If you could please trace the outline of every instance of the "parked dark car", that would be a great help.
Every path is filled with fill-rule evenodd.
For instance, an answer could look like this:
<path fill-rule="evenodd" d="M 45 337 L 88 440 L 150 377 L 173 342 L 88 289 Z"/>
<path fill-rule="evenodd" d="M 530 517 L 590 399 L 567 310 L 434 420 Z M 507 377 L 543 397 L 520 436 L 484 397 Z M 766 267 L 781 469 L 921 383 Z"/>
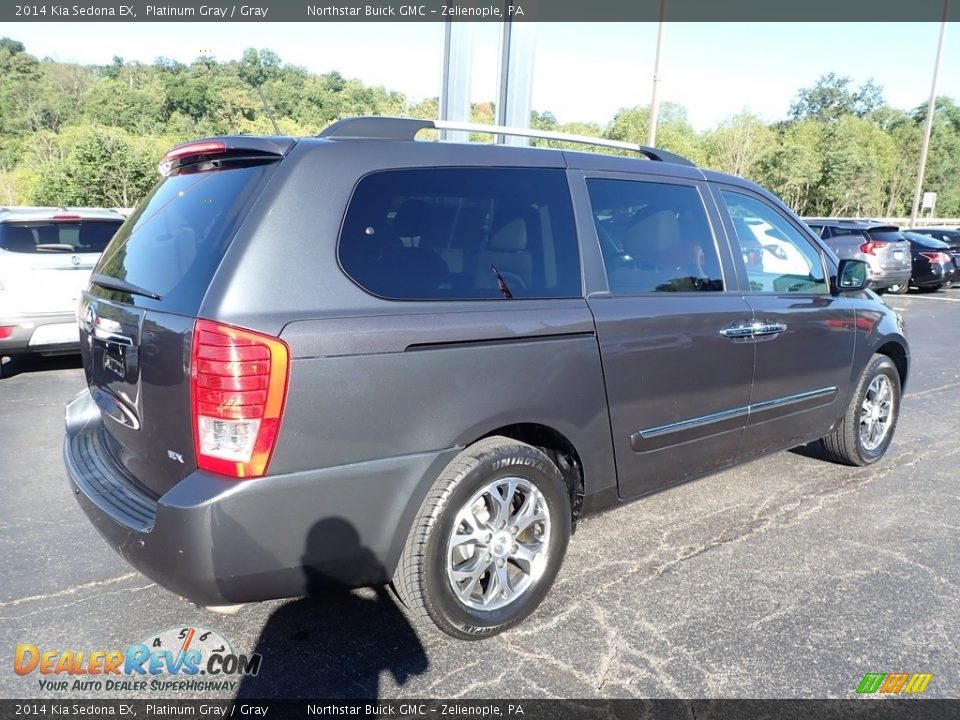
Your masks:
<path fill-rule="evenodd" d="M 923 292 L 933 292 L 960 280 L 960 270 L 957 259 L 949 253 L 950 247 L 947 243 L 907 230 L 904 235 L 911 244 L 912 258 L 912 274 L 910 285 Z"/>
<path fill-rule="evenodd" d="M 910 357 L 900 317 L 868 290 L 865 263 L 839 260 L 787 207 L 765 190 L 745 180 L 700 168 L 667 151 L 572 136 L 566 139 L 633 149 L 646 159 L 524 147 L 413 141 L 419 130 L 461 126 L 409 119 L 358 118 L 339 121 L 316 138 L 218 137 L 178 146 L 162 162 L 165 177 L 118 232 L 95 269 L 79 314 L 87 389 L 67 407 L 64 455 L 71 486 L 92 522 L 123 558 L 168 589 L 201 604 L 222 605 L 299 595 L 323 580 L 338 587 L 391 583 L 411 616 L 459 638 L 480 639 L 511 627 L 537 608 L 557 575 L 574 521 L 588 515 L 766 454 L 821 438 L 828 457 L 862 467 L 882 458 L 894 434 Z M 782 246 L 748 267 L 742 257 L 759 232 Z M 531 132 L 500 127 L 500 135 Z"/>
<path fill-rule="evenodd" d="M 898 227 L 867 220 L 847 220 L 828 218 L 810 218 L 805 221 L 841 259 L 858 259 L 867 262 L 871 269 L 870 287 L 879 291 L 906 292 L 911 272 L 910 246 L 901 234 Z"/>
<path fill-rule="evenodd" d="M 922 227 L 920 228 L 912 228 L 909 232 L 927 236 L 945 243 L 949 246 L 949 252 L 956 262 L 960 267 L 960 229 L 945 228 L 939 227 Z M 960 279 L 953 279 L 954 284 L 960 282 Z"/>

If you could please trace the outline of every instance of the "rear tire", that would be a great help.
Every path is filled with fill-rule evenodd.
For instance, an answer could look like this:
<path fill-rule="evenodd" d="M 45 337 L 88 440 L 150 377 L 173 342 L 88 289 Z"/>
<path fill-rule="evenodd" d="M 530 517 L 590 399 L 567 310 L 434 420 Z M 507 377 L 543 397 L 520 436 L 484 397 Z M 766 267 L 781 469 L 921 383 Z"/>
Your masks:
<path fill-rule="evenodd" d="M 0 353 L 0 379 L 16 374 L 15 368 L 22 365 L 26 356 L 27 355 L 19 353 L 13 354 L 6 354 Z M 3 361 L 5 357 L 7 361 Z"/>
<path fill-rule="evenodd" d="M 909 281 L 901 284 L 891 286 L 885 289 L 884 292 L 896 295 L 901 295 L 906 294 L 909 290 Z"/>
<path fill-rule="evenodd" d="M 931 293 L 939 291 L 943 286 L 942 284 L 940 285 L 927 286 L 918 288 L 919 291 L 925 293 Z"/>
<path fill-rule="evenodd" d="M 835 462 L 855 466 L 864 466 L 874 463 L 884 455 L 893 437 L 897 422 L 901 403 L 901 389 L 899 373 L 892 360 L 885 355 L 875 354 L 861 375 L 844 417 L 832 432 L 820 440 L 827 456 Z"/>
<path fill-rule="evenodd" d="M 522 621 L 535 610 L 550 589 L 562 562 L 570 535 L 571 517 L 570 495 L 559 470 L 547 455 L 531 445 L 496 435 L 480 441 L 461 452 L 441 474 L 429 492 L 415 520 L 393 580 L 394 588 L 414 623 L 434 627 L 458 639 L 474 640 L 491 637 Z"/>

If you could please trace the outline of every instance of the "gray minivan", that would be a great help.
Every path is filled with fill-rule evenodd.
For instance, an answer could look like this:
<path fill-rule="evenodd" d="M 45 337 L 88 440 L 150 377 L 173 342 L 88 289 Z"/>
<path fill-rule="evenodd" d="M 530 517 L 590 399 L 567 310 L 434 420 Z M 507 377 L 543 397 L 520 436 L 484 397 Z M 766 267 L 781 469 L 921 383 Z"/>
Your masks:
<path fill-rule="evenodd" d="M 822 438 L 828 457 L 863 466 L 880 459 L 892 440 L 909 364 L 901 318 L 868 290 L 865 263 L 836 258 L 787 207 L 760 187 L 657 149 L 572 136 L 549 137 L 633 150 L 640 158 L 511 146 L 414 141 L 418 131 L 456 125 L 392 117 L 341 120 L 315 138 L 219 137 L 177 146 L 161 163 L 162 180 L 116 234 L 95 269 L 78 313 L 87 389 L 67 407 L 64 458 L 76 497 L 95 526 L 126 560 L 163 586 L 202 605 L 224 605 L 299 595 L 325 585 L 347 587 L 391 583 L 410 615 L 461 639 L 488 637 L 522 620 L 542 601 L 560 568 L 572 526 L 579 518 L 774 451 Z M 771 227 L 780 248 L 767 262 L 744 262 L 756 226 Z M 486 128 L 498 135 L 535 135 L 526 129 Z"/>

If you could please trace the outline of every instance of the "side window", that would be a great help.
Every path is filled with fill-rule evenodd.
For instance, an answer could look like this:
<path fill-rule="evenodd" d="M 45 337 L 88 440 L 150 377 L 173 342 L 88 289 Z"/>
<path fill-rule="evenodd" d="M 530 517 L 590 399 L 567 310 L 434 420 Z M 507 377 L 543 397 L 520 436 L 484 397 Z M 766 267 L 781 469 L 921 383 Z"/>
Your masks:
<path fill-rule="evenodd" d="M 566 178 L 562 169 L 431 168 L 382 171 L 360 179 L 347 211 L 337 251 L 342 268 L 357 283 L 372 294 L 391 299 L 426 300 L 582 297 L 578 242 Z"/>
<path fill-rule="evenodd" d="M 721 192 L 731 219 L 742 254 L 752 292 L 791 293 L 829 293 L 829 288 L 825 276 L 821 254 L 802 233 L 795 228 L 779 211 L 766 203 L 750 196 L 732 191 L 722 190 Z"/>
<path fill-rule="evenodd" d="M 610 291 L 615 294 L 630 294 L 660 292 L 722 291 L 724 287 L 719 256 L 699 191 L 693 186 L 629 180 L 595 179 L 587 180 L 593 216 L 605 263 Z"/>

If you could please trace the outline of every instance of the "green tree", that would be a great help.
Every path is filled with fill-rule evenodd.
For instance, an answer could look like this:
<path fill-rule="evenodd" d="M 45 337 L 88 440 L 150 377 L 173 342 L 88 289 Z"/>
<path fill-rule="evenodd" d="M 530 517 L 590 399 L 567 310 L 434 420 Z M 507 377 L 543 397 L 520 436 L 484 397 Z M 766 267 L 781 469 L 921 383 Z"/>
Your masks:
<path fill-rule="evenodd" d="M 166 111 L 164 97 L 158 93 L 156 87 L 137 88 L 122 80 L 105 77 L 94 82 L 84 96 L 83 103 L 83 113 L 89 123 L 122 128 L 129 132 L 139 134 L 155 134 L 162 131 Z"/>
<path fill-rule="evenodd" d="M 759 166 L 765 156 L 773 150 L 776 142 L 776 134 L 757 116 L 745 111 L 725 121 L 717 128 L 704 134 L 703 145 L 707 166 L 729 173 L 755 180 L 760 178 Z"/>
<path fill-rule="evenodd" d="M 934 106 L 934 118 L 924 179 L 923 190 L 937 193 L 935 215 L 954 217 L 960 215 L 960 142 L 960 108 L 948 97 L 937 97 Z M 926 119 L 927 102 L 912 111 L 912 117 L 917 129 L 916 149 L 919 154 L 921 128 Z M 912 195 L 913 185 L 911 185 L 907 208 L 912 209 Z M 917 168 L 916 161 L 913 168 L 915 174 Z"/>
<path fill-rule="evenodd" d="M 875 124 L 855 116 L 847 115 L 829 124 L 821 136 L 820 152 L 823 159 L 822 177 L 812 200 L 818 214 L 833 216 L 861 216 L 880 215 L 889 200 L 885 191 L 896 163 L 896 153 L 892 139 Z"/>
<path fill-rule="evenodd" d="M 869 79 L 857 89 L 850 89 L 851 78 L 837 75 L 832 72 L 819 78 L 813 86 L 799 90 L 795 99 L 790 108 L 790 117 L 794 120 L 814 119 L 832 122 L 849 115 L 864 118 L 884 105 L 882 88 Z"/>
<path fill-rule="evenodd" d="M 146 194 L 158 179 L 156 167 L 157 158 L 142 142 L 138 142 L 122 130 L 91 127 L 81 131 L 71 144 L 63 160 L 47 162 L 41 169 L 31 199 L 34 203 L 57 205 L 89 205 L 113 207 L 130 207 Z"/>
<path fill-rule="evenodd" d="M 706 159 L 701 140 L 687 120 L 686 110 L 683 106 L 669 102 L 664 102 L 659 107 L 656 140 L 657 147 L 679 154 L 698 164 L 702 164 Z M 645 144 L 649 117 L 649 108 L 641 106 L 630 108 L 620 109 L 604 132 L 606 138 L 639 144 Z"/>
<path fill-rule="evenodd" d="M 127 205 L 135 203 L 156 179 L 154 166 L 166 149 L 179 142 L 208 135 L 275 132 L 264 106 L 271 109 L 279 132 L 292 135 L 313 135 L 331 122 L 348 115 L 402 115 L 431 119 L 438 117 L 437 97 L 410 103 L 404 95 L 332 72 L 319 75 L 286 63 L 269 49 L 247 49 L 240 58 L 223 62 L 207 54 L 188 64 L 161 57 L 148 64 L 116 58 L 105 66 L 86 66 L 36 59 L 18 40 L 0 37 L 0 201 Z M 701 164 L 748 177 L 770 188 L 802 214 L 902 215 L 910 210 L 926 105 L 905 112 L 884 105 L 881 88 L 871 80 L 857 87 L 847 77 L 829 74 L 797 92 L 787 121 L 769 125 L 745 111 L 702 133 L 693 130 L 682 106 L 667 101 L 660 106 L 656 144 Z M 937 214 L 960 215 L 960 108 L 952 98 L 940 97 L 937 102 L 924 188 L 938 193 Z M 648 107 L 622 108 L 608 124 L 561 122 L 549 111 L 531 113 L 531 128 L 619 140 L 642 145 L 647 140 Z M 476 102 L 471 107 L 472 122 L 494 123 L 494 102 Z M 584 145 L 533 139 L 531 145 L 582 150 Z M 474 140 L 490 142 L 489 135 L 475 134 Z"/>
<path fill-rule="evenodd" d="M 823 175 L 823 165 L 820 147 L 826 124 L 813 120 L 806 120 L 782 125 L 778 128 L 776 139 L 769 151 L 758 163 L 757 171 L 759 182 L 776 194 L 798 213 L 808 215 L 815 214 L 813 199 Z"/>

